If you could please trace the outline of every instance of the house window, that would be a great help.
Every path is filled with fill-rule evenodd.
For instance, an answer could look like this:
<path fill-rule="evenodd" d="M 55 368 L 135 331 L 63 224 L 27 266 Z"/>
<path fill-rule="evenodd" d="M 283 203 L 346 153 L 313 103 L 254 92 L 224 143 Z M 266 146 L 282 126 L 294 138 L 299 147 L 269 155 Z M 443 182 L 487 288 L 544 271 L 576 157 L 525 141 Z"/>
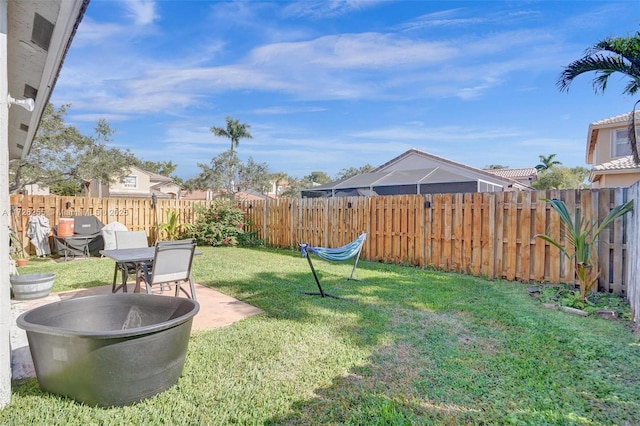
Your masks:
<path fill-rule="evenodd" d="M 123 179 L 123 184 L 124 188 L 135 189 L 137 188 L 137 176 L 125 176 Z"/>
<path fill-rule="evenodd" d="M 618 130 L 613 130 L 613 157 L 620 157 L 624 156 L 631 155 L 631 148 L 629 142 L 628 133 L 628 129 L 622 129 Z"/>

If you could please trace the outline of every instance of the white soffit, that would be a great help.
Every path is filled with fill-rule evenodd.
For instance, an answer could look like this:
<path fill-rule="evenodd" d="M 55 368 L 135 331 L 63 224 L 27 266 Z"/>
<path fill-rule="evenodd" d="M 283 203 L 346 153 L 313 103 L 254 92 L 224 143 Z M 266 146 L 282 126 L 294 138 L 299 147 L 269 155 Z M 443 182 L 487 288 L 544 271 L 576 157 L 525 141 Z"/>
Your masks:
<path fill-rule="evenodd" d="M 9 94 L 16 99 L 33 98 L 36 106 L 32 112 L 15 105 L 9 109 L 8 138 L 10 159 L 24 158 L 29 150 L 44 110 L 48 103 L 63 62 L 76 30 L 90 0 L 49 0 L 45 1 L 23 0 L 10 0 L 8 5 L 7 54 L 8 68 L 7 73 Z"/>

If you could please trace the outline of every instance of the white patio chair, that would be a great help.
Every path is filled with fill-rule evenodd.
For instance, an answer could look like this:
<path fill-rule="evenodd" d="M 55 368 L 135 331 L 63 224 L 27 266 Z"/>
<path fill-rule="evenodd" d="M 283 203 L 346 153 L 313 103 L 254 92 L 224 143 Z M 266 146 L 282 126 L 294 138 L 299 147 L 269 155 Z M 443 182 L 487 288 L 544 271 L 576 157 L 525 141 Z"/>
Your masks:
<path fill-rule="evenodd" d="M 191 268 L 196 245 L 195 239 L 186 239 L 188 240 L 170 241 L 161 241 L 156 244 L 154 260 L 152 265 L 142 264 L 142 272 L 139 278 L 145 284 L 147 293 L 151 294 L 151 287 L 158 284 L 162 290 L 165 286 L 175 285 L 175 297 L 179 296 L 181 290 L 188 297 L 196 301 L 195 285 L 191 276 Z M 181 286 L 188 281 L 190 288 L 190 293 Z"/>
<path fill-rule="evenodd" d="M 148 247 L 148 239 L 145 231 L 141 230 L 141 231 L 114 231 L 116 249 L 124 249 Z M 126 284 L 130 276 L 135 276 L 137 273 L 137 264 L 132 262 L 127 262 L 123 263 L 116 263 L 114 273 L 112 288 L 113 293 L 117 292 L 121 287 L 126 294 L 127 288 Z M 120 285 L 116 286 L 116 280 L 118 273 L 120 271 L 122 275 L 122 281 Z"/>

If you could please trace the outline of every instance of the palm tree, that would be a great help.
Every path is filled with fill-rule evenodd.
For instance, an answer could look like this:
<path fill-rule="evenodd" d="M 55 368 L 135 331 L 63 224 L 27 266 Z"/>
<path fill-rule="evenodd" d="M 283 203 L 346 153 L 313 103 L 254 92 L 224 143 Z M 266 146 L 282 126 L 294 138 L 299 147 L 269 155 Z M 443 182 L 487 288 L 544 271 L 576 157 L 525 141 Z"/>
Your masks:
<path fill-rule="evenodd" d="M 554 166 L 563 164 L 559 161 L 554 159 L 556 156 L 556 154 L 550 154 L 549 156 L 539 155 L 539 158 L 541 163 L 535 166 L 535 167 L 538 172 L 542 172 L 550 169 Z"/>
<path fill-rule="evenodd" d="M 612 37 L 601 41 L 587 49 L 583 57 L 571 63 L 564 69 L 559 78 L 557 84 L 560 91 L 568 91 L 570 85 L 574 78 L 586 72 L 595 72 L 596 76 L 593 81 L 593 86 L 596 93 L 605 91 L 609 76 L 617 72 L 627 75 L 631 79 L 623 91 L 624 94 L 635 95 L 640 89 L 640 31 L 629 37 Z"/>
<path fill-rule="evenodd" d="M 640 89 L 640 31 L 634 35 L 627 37 L 612 37 L 601 41 L 586 50 L 584 56 L 568 65 L 561 74 L 557 82 L 558 87 L 560 91 L 568 91 L 569 86 L 575 77 L 587 72 L 596 72 L 593 82 L 593 87 L 596 93 L 605 91 L 609 76 L 617 72 L 626 75 L 630 79 L 622 94 L 635 95 Z M 635 164 L 640 164 L 640 154 L 637 144 L 637 138 L 635 122 L 635 104 L 629 120 L 629 140 Z"/>
<path fill-rule="evenodd" d="M 214 126 L 209 129 L 216 136 L 229 138 L 231 142 L 228 159 L 228 169 L 230 177 L 228 190 L 230 191 L 229 195 L 232 199 L 235 198 L 235 184 L 234 180 L 235 174 L 235 169 L 234 165 L 237 161 L 237 157 L 235 156 L 234 149 L 238 147 L 240 138 L 252 138 L 252 136 L 249 132 L 250 125 L 245 123 L 240 123 L 239 121 L 227 116 L 226 119 L 226 128 L 216 127 Z"/>
<path fill-rule="evenodd" d="M 640 100 L 635 102 L 635 103 L 630 116 L 628 128 L 628 137 L 631 148 L 634 163 L 637 165 L 640 164 L 640 153 L 638 148 L 637 139 L 636 116 L 636 108 Z"/>
<path fill-rule="evenodd" d="M 226 128 L 216 127 L 214 126 L 209 129 L 216 136 L 229 138 L 231 141 L 231 145 L 230 150 L 233 154 L 235 148 L 237 148 L 239 144 L 239 140 L 243 138 L 252 138 L 252 136 L 249 132 L 250 124 L 240 123 L 239 121 L 227 116 L 226 119 Z"/>

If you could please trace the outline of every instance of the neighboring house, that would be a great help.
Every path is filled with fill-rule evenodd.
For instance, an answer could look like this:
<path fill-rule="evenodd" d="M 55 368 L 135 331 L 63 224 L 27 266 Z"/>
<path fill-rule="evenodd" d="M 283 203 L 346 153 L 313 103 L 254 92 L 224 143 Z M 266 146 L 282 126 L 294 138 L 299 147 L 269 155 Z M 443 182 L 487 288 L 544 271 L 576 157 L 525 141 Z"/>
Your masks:
<path fill-rule="evenodd" d="M 250 190 L 246 191 L 237 191 L 234 196 L 236 200 L 251 200 L 272 199 L 279 198 L 283 191 L 289 187 L 289 181 L 283 180 L 278 182 L 277 189 L 275 180 L 270 182 L 270 186 L 266 194 L 262 194 L 258 192 Z M 190 200 L 212 200 L 221 197 L 221 194 L 227 191 L 220 189 L 222 190 L 195 190 L 189 191 L 185 190 L 181 192 L 181 199 Z"/>
<path fill-rule="evenodd" d="M 531 168 L 514 168 L 492 169 L 484 169 L 488 172 L 504 178 L 508 178 L 519 182 L 524 185 L 529 186 L 537 180 L 537 169 L 533 167 Z"/>
<path fill-rule="evenodd" d="M 282 180 L 277 182 L 275 181 L 271 181 L 269 191 L 268 189 L 267 195 L 270 198 L 279 198 L 282 194 L 284 191 L 288 189 L 290 185 L 288 181 L 289 180 Z M 277 183 L 277 188 L 276 186 Z"/>
<path fill-rule="evenodd" d="M 21 192 L 22 194 L 27 195 L 50 195 L 50 190 L 49 186 L 45 185 L 35 184 L 28 184 L 30 185 L 25 185 Z"/>
<path fill-rule="evenodd" d="M 212 200 L 220 194 L 210 190 L 191 190 L 193 191 L 182 190 L 180 198 L 184 200 L 201 200 L 208 201 Z"/>
<path fill-rule="evenodd" d="M 586 156 L 586 163 L 593 165 L 589 178 L 592 188 L 602 188 L 627 187 L 640 180 L 640 167 L 633 162 L 628 136 L 628 126 L 631 112 L 590 123 L 588 130 Z M 640 122 L 640 112 L 636 112 L 636 120 Z"/>
<path fill-rule="evenodd" d="M 503 177 L 415 149 L 411 149 L 377 168 L 372 172 L 359 175 L 301 191 L 303 197 L 361 196 L 378 195 L 452 193 L 485 192 L 525 190 L 532 188 L 515 180 Z"/>
<path fill-rule="evenodd" d="M 161 175 L 143 170 L 134 166 L 129 168 L 129 174 L 125 176 L 122 180 L 114 183 L 108 184 L 95 180 L 90 182 L 87 189 L 90 196 L 101 197 L 150 197 L 155 194 L 157 198 L 172 199 L 180 199 L 180 186 L 174 183 L 171 178 Z"/>

